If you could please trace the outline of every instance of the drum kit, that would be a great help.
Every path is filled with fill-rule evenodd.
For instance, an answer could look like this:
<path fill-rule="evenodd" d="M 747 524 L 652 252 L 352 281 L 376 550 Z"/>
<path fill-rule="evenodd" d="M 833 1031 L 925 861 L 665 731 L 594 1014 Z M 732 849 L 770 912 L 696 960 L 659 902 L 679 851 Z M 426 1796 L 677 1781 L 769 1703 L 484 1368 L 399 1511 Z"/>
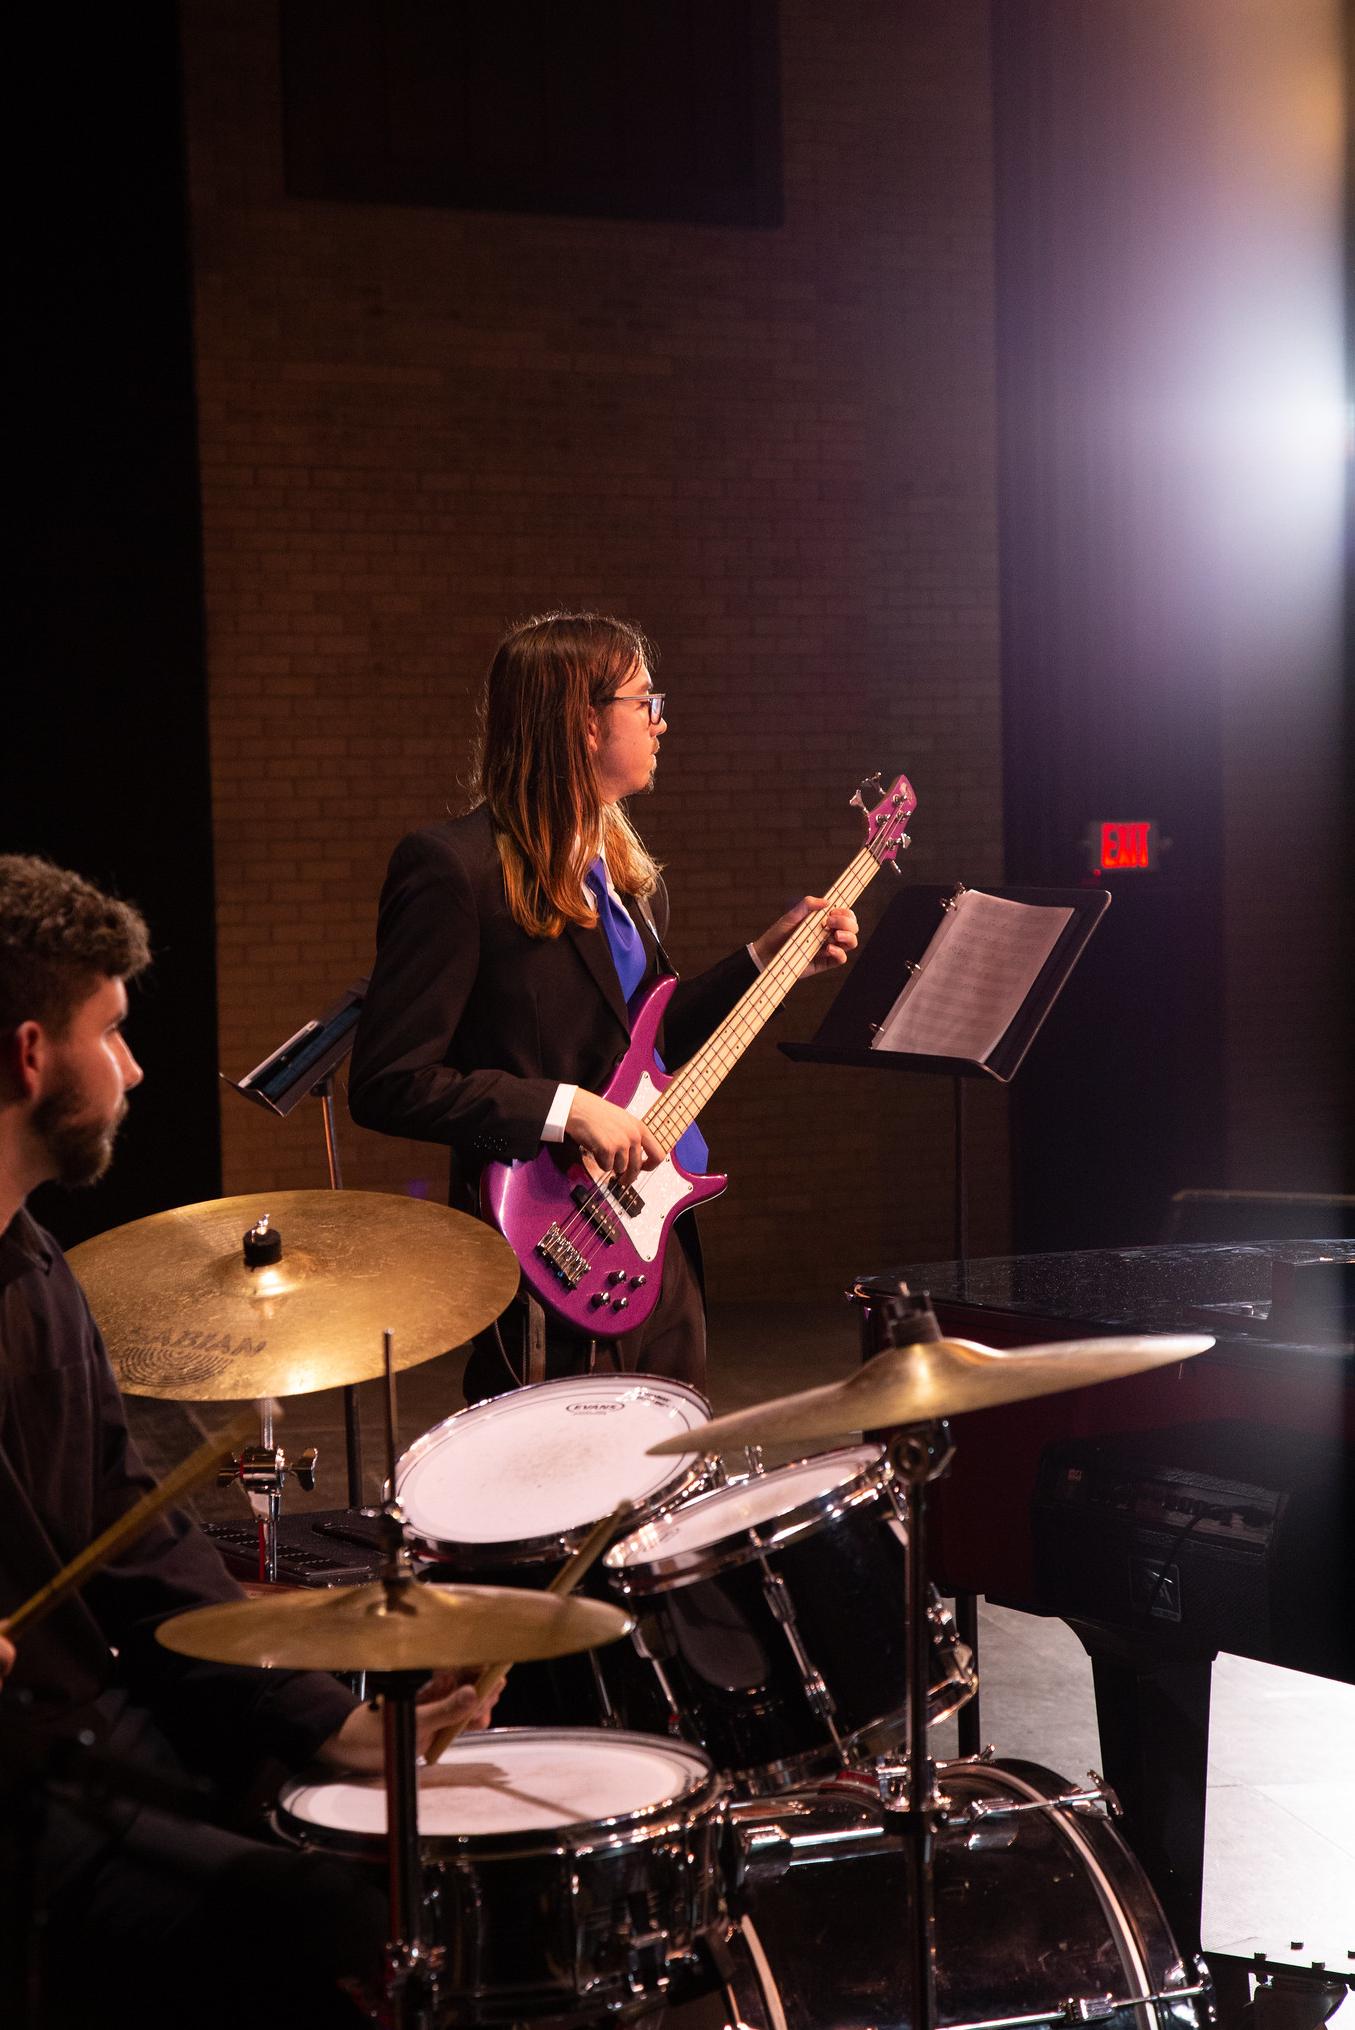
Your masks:
<path fill-rule="evenodd" d="M 1122 2030 L 1188 2030 L 1212 2020 L 1207 1976 L 1179 1954 L 1151 1888 L 1115 1827 L 1116 1801 L 1094 1776 L 1086 1788 L 994 1753 L 936 1763 L 928 1730 L 974 1695 L 974 1665 L 927 1573 L 928 1488 L 952 1456 L 949 1418 L 1187 1359 L 1212 1343 L 1206 1336 L 1110 1338 L 1003 1352 L 940 1336 L 926 1301 L 888 1284 L 856 1286 L 866 1358 L 849 1379 L 713 1419 L 697 1391 L 650 1375 L 589 1375 L 539 1383 L 455 1413 L 398 1453 L 394 1374 L 488 1325 L 517 1287 L 513 1255 L 489 1229 L 444 1208 L 365 1193 L 277 1193 L 277 1227 L 244 1198 L 154 1216 L 71 1251 L 125 1391 L 193 1400 L 288 1396 L 386 1373 L 386 1557 L 379 1579 L 325 1590 L 284 1589 L 175 1616 L 159 1639 L 191 1657 L 364 1675 L 386 1714 L 384 1775 L 303 1775 L 284 1786 L 271 1816 L 278 1839 L 388 1872 L 392 1935 L 375 2020 L 423 2026 L 663 2024 L 666 2030 L 1010 2030 L 1098 2021 Z M 476 1668 L 481 1692 L 508 1677 L 488 1729 L 440 1735 L 417 1758 L 414 1700 L 430 1674 Z M 764 1470 L 762 1447 L 796 1450 L 791 1463 Z M 276 1454 L 273 1517 L 287 1467 Z"/>

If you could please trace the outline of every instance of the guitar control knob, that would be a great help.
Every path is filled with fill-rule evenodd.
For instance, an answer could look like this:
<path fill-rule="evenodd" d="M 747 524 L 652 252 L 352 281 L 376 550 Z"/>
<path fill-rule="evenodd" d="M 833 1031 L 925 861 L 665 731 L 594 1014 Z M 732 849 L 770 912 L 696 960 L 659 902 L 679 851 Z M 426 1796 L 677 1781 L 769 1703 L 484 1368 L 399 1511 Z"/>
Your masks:
<path fill-rule="evenodd" d="M 595 1292 L 590 1299 L 590 1308 L 596 1309 L 604 1307 L 608 1301 L 607 1296 L 601 1292 Z"/>
<path fill-rule="evenodd" d="M 626 1282 L 626 1272 L 622 1270 L 612 1270 L 607 1277 L 608 1285 L 615 1286 Z"/>
<path fill-rule="evenodd" d="M 643 1274 L 634 1275 L 630 1280 L 630 1289 L 637 1290 L 645 1286 L 646 1278 Z"/>
<path fill-rule="evenodd" d="M 612 1301 L 612 1307 L 614 1311 L 622 1311 L 628 1308 L 628 1298 L 623 1295 L 616 1298 Z"/>

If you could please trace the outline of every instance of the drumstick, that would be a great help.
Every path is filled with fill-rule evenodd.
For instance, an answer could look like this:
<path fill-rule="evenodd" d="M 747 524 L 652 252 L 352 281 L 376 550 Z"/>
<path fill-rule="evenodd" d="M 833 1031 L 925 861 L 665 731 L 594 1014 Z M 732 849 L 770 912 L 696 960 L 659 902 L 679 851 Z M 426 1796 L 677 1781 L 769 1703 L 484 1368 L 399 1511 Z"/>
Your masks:
<path fill-rule="evenodd" d="M 573 1592 L 632 1510 L 634 1505 L 627 1500 L 595 1524 L 578 1548 L 551 1580 L 546 1590 L 558 1598 Z M 474 1684 L 475 1701 L 464 1716 L 441 1729 L 432 1737 L 424 1753 L 425 1766 L 433 1765 L 451 1742 L 460 1735 L 481 1703 L 505 1681 L 511 1667 L 510 1663 L 491 1663 L 482 1669 Z"/>
<path fill-rule="evenodd" d="M 257 1429 L 258 1411 L 254 1405 L 240 1410 L 221 1433 L 208 1439 L 147 1493 L 0 1624 L 0 1632 L 9 1637 L 42 1619 L 147 1527 L 157 1514 L 198 1482 L 218 1470 L 226 1453 L 231 1453 Z"/>

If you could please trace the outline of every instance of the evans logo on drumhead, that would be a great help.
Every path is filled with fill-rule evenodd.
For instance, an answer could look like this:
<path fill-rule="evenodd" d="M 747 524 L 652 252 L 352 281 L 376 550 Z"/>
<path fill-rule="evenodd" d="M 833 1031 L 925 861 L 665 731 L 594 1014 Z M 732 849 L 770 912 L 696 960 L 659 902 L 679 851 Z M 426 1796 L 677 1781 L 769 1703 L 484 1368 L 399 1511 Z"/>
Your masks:
<path fill-rule="evenodd" d="M 621 1401 L 574 1401 L 565 1405 L 567 1414 L 582 1415 L 599 1415 L 621 1410 L 624 1406 Z"/>

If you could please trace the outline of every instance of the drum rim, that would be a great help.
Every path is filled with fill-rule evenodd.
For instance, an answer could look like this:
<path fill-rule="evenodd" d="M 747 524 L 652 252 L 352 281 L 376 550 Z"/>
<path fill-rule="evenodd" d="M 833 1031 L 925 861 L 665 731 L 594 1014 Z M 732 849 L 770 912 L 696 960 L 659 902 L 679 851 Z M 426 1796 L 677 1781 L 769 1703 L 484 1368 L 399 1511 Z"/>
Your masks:
<path fill-rule="evenodd" d="M 609 1728 L 517 1727 L 481 1730 L 466 1738 L 469 1744 L 528 1736 L 538 1741 L 585 1738 L 596 1745 L 635 1743 L 651 1751 L 656 1747 L 695 1765 L 691 1784 L 632 1810 L 548 1827 L 524 1827 L 515 1832 L 464 1832 L 419 1830 L 420 1850 L 428 1863 L 454 1856 L 467 1861 L 548 1857 L 575 1859 L 649 1845 L 664 1838 L 685 1838 L 704 1826 L 723 1820 L 729 1803 L 730 1781 L 704 1750 L 690 1740 Z M 365 1773 L 324 1772 L 299 1775 L 282 1786 L 268 1814 L 275 1832 L 291 1844 L 310 1844 L 334 1850 L 369 1852 L 379 1857 L 387 1852 L 387 1832 L 328 1824 L 291 1811 L 286 1800 L 297 1792 L 351 1784 Z M 363 1787 L 381 1791 L 383 1779 L 372 1776 Z"/>
<path fill-rule="evenodd" d="M 407 1473 L 442 1442 L 460 1422 L 512 1399 L 539 1398 L 542 1393 L 563 1394 L 583 1389 L 619 1388 L 625 1393 L 668 1391 L 686 1398 L 703 1413 L 702 1422 L 711 1421 L 710 1400 L 695 1386 L 670 1377 L 635 1374 L 564 1376 L 522 1386 L 465 1406 L 423 1432 L 396 1461 L 395 1490 L 397 1500 Z M 567 1528 L 528 1538 L 459 1540 L 436 1537 L 413 1521 L 405 1521 L 405 1539 L 433 1559 L 464 1572 L 478 1572 L 539 1563 L 568 1556 L 579 1547 L 601 1516 L 595 1516 Z M 635 1507 L 637 1514 L 653 1515 L 701 1490 L 710 1475 L 710 1454 L 696 1446 L 690 1454 L 675 1455 L 673 1473 Z"/>
<path fill-rule="evenodd" d="M 667 1515 L 666 1509 L 632 1527 L 603 1554 L 602 1563 L 619 1593 L 649 1596 L 720 1575 L 810 1535 L 888 1493 L 895 1478 L 887 1447 L 858 1445 L 787 1462 L 768 1474 L 750 1477 L 770 1479 L 816 1460 L 869 1454 L 858 1469 L 822 1494 L 807 1499 L 763 1523 L 734 1531 L 705 1544 L 629 1561 L 621 1555 L 644 1536 L 646 1529 Z M 747 1483 L 741 1480 L 697 1493 L 685 1505 L 692 1506 L 727 1495 Z M 899 1520 L 891 1503 L 888 1521 Z M 775 1529 L 758 1536 L 773 1522 Z"/>

